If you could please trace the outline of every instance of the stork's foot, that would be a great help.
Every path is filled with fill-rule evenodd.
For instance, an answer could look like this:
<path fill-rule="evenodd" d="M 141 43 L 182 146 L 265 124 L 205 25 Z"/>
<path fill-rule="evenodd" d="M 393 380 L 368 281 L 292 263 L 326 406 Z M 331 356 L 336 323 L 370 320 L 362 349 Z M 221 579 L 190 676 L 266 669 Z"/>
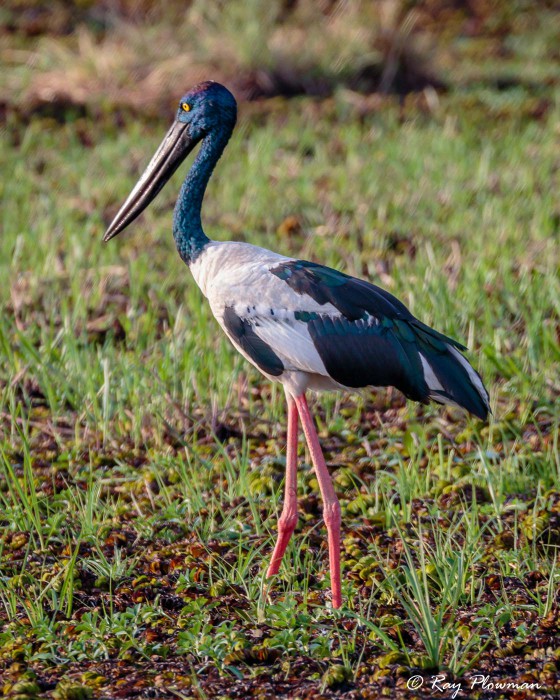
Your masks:
<path fill-rule="evenodd" d="M 285 492 L 283 510 L 278 522 L 278 536 L 267 573 L 267 577 L 277 574 L 279 570 L 284 553 L 297 524 L 298 519 L 297 504 L 297 453 L 298 431 L 298 412 L 294 400 L 287 394 L 288 417 L 287 424 L 287 446 Z"/>
<path fill-rule="evenodd" d="M 340 608 L 342 604 L 340 563 L 340 534 L 341 512 L 339 500 L 325 504 L 323 513 L 328 535 L 329 559 L 329 565 L 331 582 L 332 598 L 332 607 L 336 609 Z"/>
<path fill-rule="evenodd" d="M 278 573 L 282 560 L 284 554 L 288 544 L 297 524 L 298 518 L 297 512 L 290 511 L 282 515 L 278 523 L 278 535 L 277 540 L 267 572 L 267 578 Z"/>
<path fill-rule="evenodd" d="M 288 410 L 288 431 L 284 509 L 278 522 L 278 536 L 266 577 L 270 577 L 278 573 L 286 548 L 297 524 L 297 446 L 298 416 L 302 423 L 323 499 L 323 514 L 328 536 L 329 561 L 332 595 L 332 607 L 337 610 L 342 604 L 340 564 L 340 539 L 341 509 L 328 472 L 310 411 L 304 394 L 294 398 L 287 394 Z"/>
<path fill-rule="evenodd" d="M 326 465 L 312 417 L 304 394 L 294 398 L 302 424 L 316 474 L 323 501 L 323 513 L 328 535 L 329 561 L 332 595 L 332 605 L 334 609 L 340 608 L 342 604 L 340 564 L 340 534 L 341 512 L 340 505 L 332 484 L 331 478 Z"/>

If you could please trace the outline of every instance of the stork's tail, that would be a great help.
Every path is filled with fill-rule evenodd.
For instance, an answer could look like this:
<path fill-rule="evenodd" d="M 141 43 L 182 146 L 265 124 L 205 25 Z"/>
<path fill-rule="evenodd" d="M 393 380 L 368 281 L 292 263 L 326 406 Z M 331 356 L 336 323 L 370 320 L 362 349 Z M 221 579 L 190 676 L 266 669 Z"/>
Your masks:
<path fill-rule="evenodd" d="M 416 332 L 422 339 L 419 349 L 425 381 L 429 390 L 429 398 L 439 403 L 457 405 L 465 409 L 484 421 L 490 413 L 489 396 L 480 376 L 460 351 L 465 349 L 462 345 L 448 338 L 419 322 L 415 322 Z"/>

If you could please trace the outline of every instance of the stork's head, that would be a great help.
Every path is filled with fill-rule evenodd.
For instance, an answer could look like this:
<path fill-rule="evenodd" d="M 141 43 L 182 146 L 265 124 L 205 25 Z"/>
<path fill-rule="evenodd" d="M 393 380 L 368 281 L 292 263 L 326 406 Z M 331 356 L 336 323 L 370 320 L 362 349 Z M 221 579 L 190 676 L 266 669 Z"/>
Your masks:
<path fill-rule="evenodd" d="M 105 233 L 104 240 L 108 241 L 127 227 L 150 204 L 186 157 L 203 138 L 215 132 L 226 133 L 226 141 L 236 123 L 237 107 L 234 96 L 222 85 L 211 80 L 197 85 L 182 97 L 179 103 L 175 120 L 141 177 Z"/>
<path fill-rule="evenodd" d="M 193 88 L 181 98 L 177 112 L 177 122 L 188 126 L 189 136 L 197 142 L 208 133 L 215 129 L 227 128 L 232 129 L 236 123 L 237 107 L 235 99 L 229 90 L 219 83 L 208 81 L 199 84 Z"/>

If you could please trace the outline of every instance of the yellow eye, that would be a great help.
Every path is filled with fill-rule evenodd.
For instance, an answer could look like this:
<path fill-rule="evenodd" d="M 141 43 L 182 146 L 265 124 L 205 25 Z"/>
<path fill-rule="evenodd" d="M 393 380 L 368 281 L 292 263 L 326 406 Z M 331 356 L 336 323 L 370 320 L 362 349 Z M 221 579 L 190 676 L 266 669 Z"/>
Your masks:
<path fill-rule="evenodd" d="M 183 110 L 183 111 L 187 112 L 191 109 L 189 104 L 185 102 L 183 102 L 181 106 Z"/>

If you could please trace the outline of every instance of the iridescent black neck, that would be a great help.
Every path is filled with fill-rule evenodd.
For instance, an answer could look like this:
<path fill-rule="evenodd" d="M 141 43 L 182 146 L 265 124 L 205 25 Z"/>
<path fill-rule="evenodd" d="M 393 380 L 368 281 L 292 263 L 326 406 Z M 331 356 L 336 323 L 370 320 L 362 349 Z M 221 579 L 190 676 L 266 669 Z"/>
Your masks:
<path fill-rule="evenodd" d="M 198 257 L 210 240 L 203 231 L 201 220 L 201 207 L 207 185 L 214 168 L 222 153 L 232 133 L 232 128 L 228 127 L 215 128 L 204 138 L 197 156 L 184 181 L 174 210 L 173 233 L 177 249 L 183 261 L 189 266 Z"/>

